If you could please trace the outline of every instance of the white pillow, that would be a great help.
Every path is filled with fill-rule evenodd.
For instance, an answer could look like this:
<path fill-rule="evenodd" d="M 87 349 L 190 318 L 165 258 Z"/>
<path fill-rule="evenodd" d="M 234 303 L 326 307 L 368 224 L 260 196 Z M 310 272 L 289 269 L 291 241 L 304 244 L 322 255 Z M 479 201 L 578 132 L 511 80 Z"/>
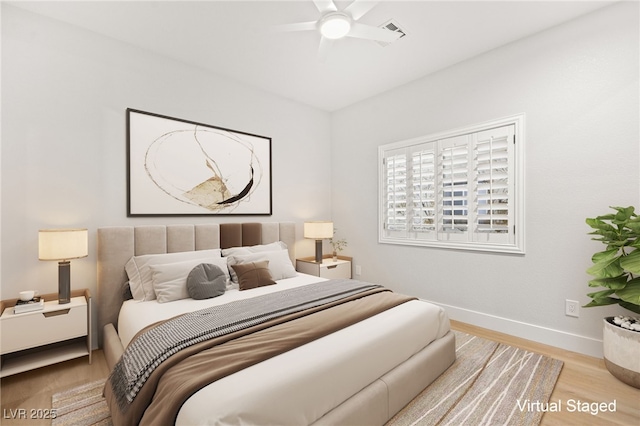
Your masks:
<path fill-rule="evenodd" d="M 129 279 L 131 291 L 133 298 L 137 300 L 153 300 L 156 298 L 153 286 L 150 266 L 154 265 L 179 262 L 194 259 L 219 259 L 221 255 L 221 249 L 204 250 L 162 254 L 158 254 L 135 256 L 130 259 L 125 266 L 125 269 Z"/>
<path fill-rule="evenodd" d="M 297 273 L 290 260 L 288 250 L 266 251 L 242 255 L 233 255 L 228 257 L 228 266 L 265 260 L 269 260 L 268 268 L 271 275 L 274 280 L 278 280 L 297 276 Z M 229 267 L 232 281 L 236 284 L 238 284 L 238 278 L 233 268 Z"/>
<path fill-rule="evenodd" d="M 284 242 L 280 241 L 276 242 L 263 245 L 258 245 L 242 247 L 235 247 L 224 249 L 222 249 L 222 256 L 243 255 L 247 255 L 253 253 L 269 251 L 286 250 L 287 246 Z"/>
<path fill-rule="evenodd" d="M 204 263 L 209 263 L 220 267 L 225 273 L 227 280 L 227 285 L 229 285 L 229 276 L 226 259 L 224 258 L 217 258 L 204 260 L 200 259 L 194 259 L 181 262 L 154 265 L 150 265 L 152 276 L 153 287 L 158 302 L 162 303 L 189 298 L 187 286 L 187 278 L 190 272 L 198 265 Z"/>

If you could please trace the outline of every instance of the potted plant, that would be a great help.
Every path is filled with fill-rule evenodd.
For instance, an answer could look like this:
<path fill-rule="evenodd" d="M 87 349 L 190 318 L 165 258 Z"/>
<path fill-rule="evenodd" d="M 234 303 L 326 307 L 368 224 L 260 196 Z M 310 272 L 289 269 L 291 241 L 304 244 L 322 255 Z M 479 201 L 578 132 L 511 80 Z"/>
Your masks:
<path fill-rule="evenodd" d="M 332 252 L 333 260 L 335 261 L 337 260 L 338 252 L 342 251 L 347 245 L 347 243 L 346 239 L 339 239 L 339 240 L 335 238 L 335 232 L 336 230 L 334 228 L 334 237 L 330 239 L 330 243 L 333 249 L 333 254 Z"/>
<path fill-rule="evenodd" d="M 617 304 L 636 314 L 640 314 L 640 216 L 634 212 L 634 206 L 629 207 L 612 207 L 616 212 L 594 218 L 589 218 L 585 221 L 593 230 L 589 235 L 596 235 L 592 239 L 606 244 L 606 249 L 592 256 L 593 265 L 586 272 L 594 277 L 588 286 L 605 288 L 587 295 L 593 300 L 584 307 L 591 307 Z M 614 376 L 633 387 L 640 388 L 640 321 L 633 316 L 620 316 L 604 318 L 603 347 L 605 365 Z"/>

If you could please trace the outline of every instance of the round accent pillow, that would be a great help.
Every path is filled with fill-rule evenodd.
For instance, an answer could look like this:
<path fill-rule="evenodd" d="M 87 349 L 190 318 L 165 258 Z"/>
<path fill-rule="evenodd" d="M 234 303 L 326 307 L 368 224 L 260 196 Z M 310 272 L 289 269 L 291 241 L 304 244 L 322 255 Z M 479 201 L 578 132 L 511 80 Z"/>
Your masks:
<path fill-rule="evenodd" d="M 197 300 L 212 298 L 224 294 L 226 290 L 227 280 L 226 275 L 220 267 L 213 264 L 203 263 L 194 267 L 190 272 L 187 278 L 187 291 L 190 297 Z"/>

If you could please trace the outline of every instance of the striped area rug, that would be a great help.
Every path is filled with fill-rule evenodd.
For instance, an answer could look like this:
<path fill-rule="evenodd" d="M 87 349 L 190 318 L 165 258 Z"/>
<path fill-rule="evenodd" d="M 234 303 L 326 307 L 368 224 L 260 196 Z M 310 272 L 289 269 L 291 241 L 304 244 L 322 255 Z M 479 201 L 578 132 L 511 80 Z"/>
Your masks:
<path fill-rule="evenodd" d="M 547 403 L 564 363 L 554 359 L 456 331 L 456 362 L 441 376 L 388 422 L 386 426 L 431 425 L 499 425 L 532 426 L 539 424 L 543 413 L 538 411 L 526 411 L 525 401 Z M 108 426 L 112 424 L 106 403 L 102 395 L 104 380 L 100 380 L 52 395 L 52 408 L 57 409 L 57 418 L 52 421 L 52 426 L 87 426 L 91 425 Z M 523 406 L 523 410 L 518 407 L 518 400 Z"/>
<path fill-rule="evenodd" d="M 56 409 L 56 418 L 52 420 L 52 426 L 87 426 L 91 425 L 106 426 L 112 426 L 110 414 L 106 401 L 102 396 L 105 380 L 100 380 L 83 385 L 52 395 L 52 409 Z"/>
<path fill-rule="evenodd" d="M 456 362 L 442 375 L 388 422 L 386 426 L 431 425 L 498 425 L 531 426 L 539 424 L 543 414 L 541 410 L 529 409 L 548 402 L 563 365 L 562 361 L 456 331 Z"/>

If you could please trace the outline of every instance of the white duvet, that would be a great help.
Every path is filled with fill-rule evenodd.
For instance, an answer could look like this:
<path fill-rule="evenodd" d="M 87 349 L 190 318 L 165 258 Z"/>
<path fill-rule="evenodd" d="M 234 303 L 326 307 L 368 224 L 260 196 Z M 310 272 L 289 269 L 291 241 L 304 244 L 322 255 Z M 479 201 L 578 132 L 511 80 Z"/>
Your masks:
<path fill-rule="evenodd" d="M 290 351 L 267 360 L 206 386 L 185 402 L 177 417 L 177 425 L 309 425 L 390 370 L 406 360 L 436 339 L 444 336 L 449 331 L 449 320 L 441 308 L 423 301 L 410 301 L 380 314 Z M 162 304 L 155 301 L 140 302 L 132 300 L 125 302 L 120 312 L 118 325 L 120 337 L 125 348 L 137 332 L 149 324 L 183 313 L 215 305 L 317 282 L 324 279 L 299 273 L 298 277 L 281 280 L 275 285 L 245 291 L 229 290 L 221 297 L 199 301 L 187 299 Z"/>

